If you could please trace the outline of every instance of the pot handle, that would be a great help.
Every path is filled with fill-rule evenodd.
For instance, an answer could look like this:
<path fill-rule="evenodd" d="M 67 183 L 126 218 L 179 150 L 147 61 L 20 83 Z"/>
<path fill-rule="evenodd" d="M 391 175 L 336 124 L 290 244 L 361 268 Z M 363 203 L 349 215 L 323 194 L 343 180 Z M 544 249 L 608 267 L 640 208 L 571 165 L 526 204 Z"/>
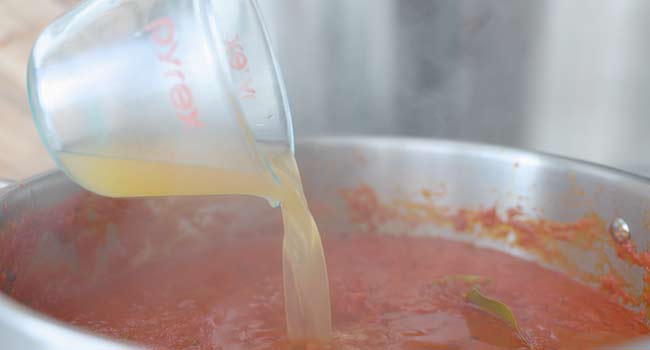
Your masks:
<path fill-rule="evenodd" d="M 4 191 L 3 190 L 3 188 L 7 187 L 14 183 L 14 181 L 8 179 L 0 178 L 0 192 Z"/>

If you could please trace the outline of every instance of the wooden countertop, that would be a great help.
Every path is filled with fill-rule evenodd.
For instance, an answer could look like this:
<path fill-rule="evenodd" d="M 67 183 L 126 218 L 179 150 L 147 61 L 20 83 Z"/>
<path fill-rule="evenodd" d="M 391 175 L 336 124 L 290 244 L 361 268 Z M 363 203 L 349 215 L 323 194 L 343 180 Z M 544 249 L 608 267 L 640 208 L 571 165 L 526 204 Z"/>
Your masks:
<path fill-rule="evenodd" d="M 0 178 L 20 179 L 54 167 L 39 139 L 35 128 L 32 122 L 27 102 L 25 84 L 26 66 L 31 46 L 42 29 L 55 17 L 77 2 L 76 0 L 1 0 L 0 5 Z"/>

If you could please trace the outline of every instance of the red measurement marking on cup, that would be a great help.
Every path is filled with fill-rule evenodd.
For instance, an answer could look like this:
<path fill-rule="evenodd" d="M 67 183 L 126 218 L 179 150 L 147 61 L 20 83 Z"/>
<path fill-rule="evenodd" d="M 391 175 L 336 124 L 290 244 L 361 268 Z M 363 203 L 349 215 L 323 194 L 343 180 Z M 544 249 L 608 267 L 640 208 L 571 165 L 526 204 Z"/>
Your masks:
<path fill-rule="evenodd" d="M 251 86 L 253 82 L 248 65 L 248 58 L 241 43 L 240 37 L 237 33 L 231 40 L 226 40 L 226 46 L 229 57 L 229 63 L 232 69 L 238 72 L 245 74 L 246 76 L 239 85 L 240 99 L 256 99 L 256 90 Z"/>
<path fill-rule="evenodd" d="M 186 77 L 184 67 L 182 62 L 176 54 L 178 43 L 175 37 L 175 27 L 173 21 L 169 18 L 165 17 L 153 21 L 146 26 L 145 30 L 151 34 L 151 39 L 156 46 L 160 49 L 157 53 L 157 59 L 164 66 L 163 76 L 166 81 L 170 82 L 172 87 L 169 91 L 169 100 L 176 113 L 176 117 L 181 121 L 186 128 L 201 128 L 203 124 L 199 117 L 199 112 L 194 104 L 192 91 L 186 82 Z"/>

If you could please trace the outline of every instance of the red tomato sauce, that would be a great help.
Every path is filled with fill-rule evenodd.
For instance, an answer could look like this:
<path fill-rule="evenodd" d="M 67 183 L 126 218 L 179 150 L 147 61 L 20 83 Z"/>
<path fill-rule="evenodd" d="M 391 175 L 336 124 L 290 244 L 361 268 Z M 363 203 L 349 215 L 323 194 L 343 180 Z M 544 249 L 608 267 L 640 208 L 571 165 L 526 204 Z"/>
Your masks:
<path fill-rule="evenodd" d="M 585 348 L 591 345 L 610 343 L 647 333 L 647 329 L 638 315 L 611 301 L 607 295 L 533 263 L 493 250 L 438 238 L 360 234 L 344 236 L 327 235 L 324 241 L 330 277 L 334 336 L 330 349 L 538 349 Z M 58 319 L 103 335 L 149 345 L 157 349 L 214 350 L 291 349 L 285 337 L 281 264 L 281 240 L 277 237 L 250 235 L 210 247 L 208 253 L 190 254 L 168 261 L 143 264 L 131 273 L 113 276 L 100 288 L 56 303 L 42 301 L 34 294 L 17 291 L 16 298 Z M 525 345 L 510 326 L 467 301 L 465 295 L 471 286 L 465 281 L 444 278 L 457 275 L 481 276 L 480 288 L 482 293 L 509 306 L 529 343 Z"/>

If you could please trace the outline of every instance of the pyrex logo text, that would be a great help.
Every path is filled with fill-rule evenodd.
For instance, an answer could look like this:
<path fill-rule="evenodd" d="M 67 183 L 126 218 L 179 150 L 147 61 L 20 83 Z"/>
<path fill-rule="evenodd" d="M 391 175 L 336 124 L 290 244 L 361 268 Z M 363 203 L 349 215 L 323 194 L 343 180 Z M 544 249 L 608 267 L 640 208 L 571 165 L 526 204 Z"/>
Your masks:
<path fill-rule="evenodd" d="M 192 91 L 186 82 L 186 78 L 182 61 L 176 54 L 178 43 L 175 37 L 175 30 L 173 21 L 169 18 L 165 17 L 156 20 L 148 24 L 144 29 L 151 34 L 151 40 L 160 49 L 157 53 L 157 60 L 164 66 L 163 77 L 173 85 L 169 91 L 169 100 L 176 113 L 176 117 L 182 122 L 185 128 L 200 128 L 204 125 L 199 118 L 199 113 L 194 104 Z"/>

